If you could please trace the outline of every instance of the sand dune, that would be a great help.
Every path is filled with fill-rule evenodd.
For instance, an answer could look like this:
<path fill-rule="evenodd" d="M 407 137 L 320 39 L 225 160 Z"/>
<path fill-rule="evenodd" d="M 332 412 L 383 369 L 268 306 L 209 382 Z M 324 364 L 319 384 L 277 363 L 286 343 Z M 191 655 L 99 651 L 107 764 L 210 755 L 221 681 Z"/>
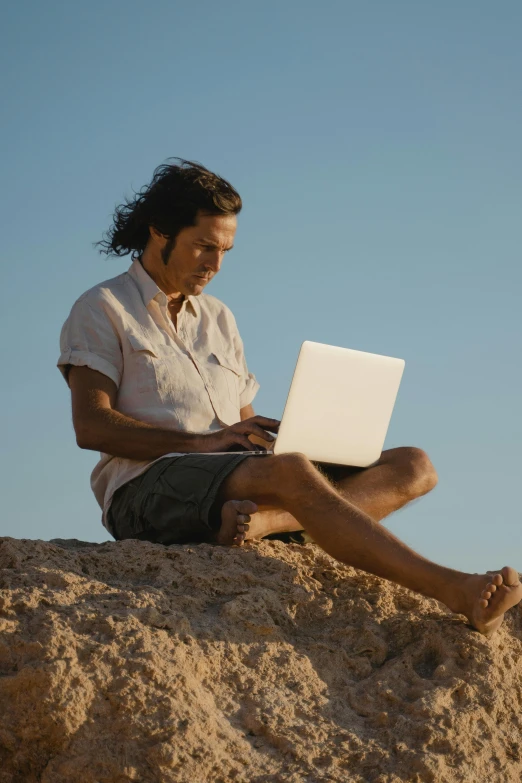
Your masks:
<path fill-rule="evenodd" d="M 489 642 L 436 603 L 337 563 L 313 545 L 299 546 L 266 541 L 237 550 L 207 546 L 169 547 L 131 541 L 96 545 L 73 541 L 46 542 L 0 538 L 0 783 L 171 783 L 229 783 L 347 781 L 382 783 L 522 781 L 522 611 L 513 609 L 502 629 Z"/>

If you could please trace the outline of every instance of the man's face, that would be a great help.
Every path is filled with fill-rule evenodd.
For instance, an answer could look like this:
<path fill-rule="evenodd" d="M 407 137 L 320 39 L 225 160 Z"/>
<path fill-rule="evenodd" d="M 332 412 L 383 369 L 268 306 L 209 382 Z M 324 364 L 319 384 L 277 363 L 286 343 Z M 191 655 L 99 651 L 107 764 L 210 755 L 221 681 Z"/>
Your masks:
<path fill-rule="evenodd" d="M 235 215 L 206 215 L 199 213 L 196 225 L 182 229 L 176 238 L 175 243 L 168 257 L 168 263 L 162 272 L 171 289 L 187 295 L 199 295 L 211 279 L 219 272 L 225 253 L 232 249 L 237 226 L 237 219 Z M 168 250 L 168 245 L 163 251 Z"/>

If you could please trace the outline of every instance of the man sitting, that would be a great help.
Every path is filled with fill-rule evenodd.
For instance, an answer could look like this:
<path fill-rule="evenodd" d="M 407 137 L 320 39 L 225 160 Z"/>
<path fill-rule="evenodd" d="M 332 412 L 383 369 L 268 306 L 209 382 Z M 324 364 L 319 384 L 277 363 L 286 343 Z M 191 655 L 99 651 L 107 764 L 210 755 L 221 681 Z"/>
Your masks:
<path fill-rule="evenodd" d="M 300 453 L 256 456 L 226 452 L 264 448 L 277 432 L 279 421 L 255 415 L 252 405 L 259 384 L 247 368 L 241 339 L 231 310 L 202 290 L 220 270 L 225 253 L 232 249 L 242 199 L 229 183 L 200 165 L 184 160 L 158 167 L 149 186 L 115 210 L 114 223 L 101 244 L 102 253 L 133 256 L 128 271 L 93 287 L 77 299 L 61 331 L 59 367 L 71 389 L 73 421 L 78 446 L 102 452 L 91 478 L 91 486 L 102 509 L 102 522 L 116 540 L 131 538 L 166 544 L 208 541 L 224 545 L 242 545 L 245 539 L 302 530 L 334 558 L 445 603 L 453 612 L 462 613 L 478 631 L 489 635 L 501 624 L 504 613 L 522 599 L 522 586 L 514 569 L 506 567 L 497 573 L 468 574 L 440 566 L 418 555 L 378 523 L 388 515 L 431 490 L 438 480 L 427 454 L 414 447 L 385 450 L 377 464 L 365 469 L 313 464 Z"/>

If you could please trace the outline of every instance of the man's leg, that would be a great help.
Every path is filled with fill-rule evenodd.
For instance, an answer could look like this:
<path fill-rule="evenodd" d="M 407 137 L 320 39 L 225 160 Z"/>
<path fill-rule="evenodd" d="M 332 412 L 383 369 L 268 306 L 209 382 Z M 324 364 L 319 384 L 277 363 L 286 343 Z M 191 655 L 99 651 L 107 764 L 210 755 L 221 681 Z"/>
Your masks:
<path fill-rule="evenodd" d="M 376 465 L 363 469 L 340 466 L 322 466 L 321 470 L 334 485 L 340 495 L 368 514 L 374 521 L 379 521 L 413 500 L 425 495 L 435 487 L 438 479 L 435 469 L 426 453 L 420 449 L 413 447 L 402 447 L 384 451 Z"/>
<path fill-rule="evenodd" d="M 437 483 L 437 474 L 427 454 L 420 449 L 413 447 L 402 447 L 384 451 L 376 464 L 365 469 L 334 465 L 320 465 L 319 469 L 334 486 L 339 494 L 373 519 L 379 521 L 433 489 Z M 257 530 L 263 530 L 261 537 L 269 534 L 298 531 L 303 529 L 293 516 L 280 509 L 267 509 L 262 512 L 263 527 L 258 526 L 262 516 L 256 518 Z"/>
<path fill-rule="evenodd" d="M 255 457 L 244 460 L 227 478 L 223 484 L 220 498 L 223 502 L 235 499 L 248 499 L 256 504 L 260 511 L 267 508 L 279 508 L 291 514 L 320 547 L 339 561 L 402 585 L 425 596 L 432 597 L 446 604 L 452 611 L 464 614 L 477 629 L 484 633 L 491 633 L 501 624 L 504 612 L 522 600 L 522 586 L 514 569 L 506 568 L 494 576 L 467 574 L 437 565 L 416 553 L 362 510 L 344 498 L 303 454 L 286 454 L 277 456 Z M 256 523 L 255 515 L 249 529 L 256 538 Z M 258 525 L 263 525 L 261 513 Z"/>

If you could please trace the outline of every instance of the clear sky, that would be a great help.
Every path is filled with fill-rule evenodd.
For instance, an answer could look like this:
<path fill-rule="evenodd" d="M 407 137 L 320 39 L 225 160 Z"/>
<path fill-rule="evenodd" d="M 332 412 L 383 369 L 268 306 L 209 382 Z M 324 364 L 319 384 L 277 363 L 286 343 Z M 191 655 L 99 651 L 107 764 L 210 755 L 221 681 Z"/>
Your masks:
<path fill-rule="evenodd" d="M 300 343 L 306 339 L 404 358 L 407 364 L 385 446 L 415 445 L 427 450 L 440 475 L 435 492 L 388 519 L 387 525 L 421 553 L 444 564 L 472 571 L 511 564 L 522 570 L 521 467 L 521 361 L 522 55 L 522 4 L 517 0 L 440 0 L 434 3 L 419 0 L 210 2 L 92 0 L 88 3 L 19 1 L 4 8 L 1 37 L 3 130 L 1 158 L 3 255 L 0 317 L 3 337 L 1 487 L 3 506 L 0 534 L 22 538 L 108 540 L 88 479 L 99 454 L 78 449 L 71 424 L 70 393 L 57 368 L 60 329 L 77 297 L 90 287 L 127 269 L 131 260 L 101 257 L 92 245 L 110 224 L 115 204 L 148 182 L 155 167 L 172 155 L 197 160 L 231 180 L 244 200 L 235 247 L 208 290 L 233 309 L 243 337 L 249 365 L 262 386 L 255 401 L 256 412 L 280 418 Z"/>

